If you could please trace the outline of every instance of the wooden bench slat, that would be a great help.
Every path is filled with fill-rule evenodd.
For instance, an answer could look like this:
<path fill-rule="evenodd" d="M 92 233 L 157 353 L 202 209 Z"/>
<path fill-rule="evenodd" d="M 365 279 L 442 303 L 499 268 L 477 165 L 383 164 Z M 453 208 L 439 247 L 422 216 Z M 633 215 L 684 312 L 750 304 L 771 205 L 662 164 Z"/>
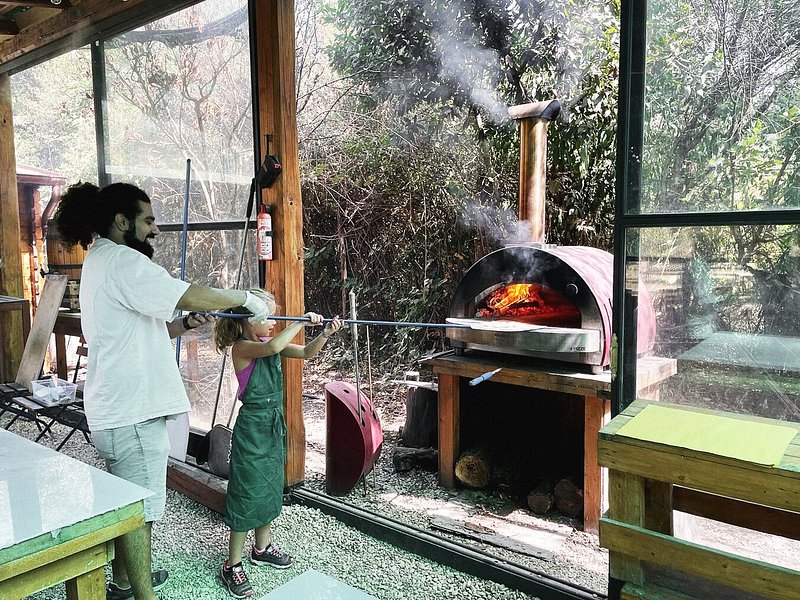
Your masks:
<path fill-rule="evenodd" d="M 800 587 L 800 573 L 779 566 L 713 549 L 608 518 L 602 518 L 600 524 L 601 545 L 615 552 L 659 565 L 666 566 L 748 592 L 780 600 L 797 600 L 797 591 Z"/>

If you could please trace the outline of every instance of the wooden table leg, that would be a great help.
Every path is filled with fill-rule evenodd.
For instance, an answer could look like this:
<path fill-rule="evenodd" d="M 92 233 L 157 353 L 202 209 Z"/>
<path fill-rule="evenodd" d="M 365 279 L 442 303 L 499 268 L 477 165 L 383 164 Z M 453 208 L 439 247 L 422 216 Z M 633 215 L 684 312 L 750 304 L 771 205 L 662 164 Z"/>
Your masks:
<path fill-rule="evenodd" d="M 66 380 L 67 378 L 67 368 L 66 345 L 66 335 L 56 333 L 54 335 L 55 339 L 56 359 L 56 371 L 59 378 Z"/>
<path fill-rule="evenodd" d="M 438 440 L 439 462 L 439 480 L 441 485 L 446 488 L 455 488 L 455 478 L 454 473 L 455 463 L 460 452 L 460 400 L 459 377 L 455 375 L 440 373 L 439 377 L 438 390 Z"/>
<path fill-rule="evenodd" d="M 584 503 L 584 530 L 593 533 L 598 533 L 599 523 L 606 494 L 606 485 L 604 485 L 604 470 L 598 464 L 597 440 L 600 428 L 610 420 L 610 401 L 598 397 L 584 396 L 584 479 L 583 483 Z"/>
<path fill-rule="evenodd" d="M 609 518 L 637 527 L 644 527 L 645 521 L 645 478 L 614 470 L 609 470 L 610 501 L 609 510 Z M 644 584 L 644 575 L 641 563 L 638 559 L 625 555 L 619 552 L 609 552 L 609 575 L 611 579 L 620 582 L 629 582 L 639 585 Z M 600 536 L 600 545 L 604 546 L 604 531 L 601 527 Z"/>
<path fill-rule="evenodd" d="M 66 596 L 67 600 L 103 600 L 106 596 L 106 589 L 104 568 L 100 567 L 65 582 L 66 588 Z"/>

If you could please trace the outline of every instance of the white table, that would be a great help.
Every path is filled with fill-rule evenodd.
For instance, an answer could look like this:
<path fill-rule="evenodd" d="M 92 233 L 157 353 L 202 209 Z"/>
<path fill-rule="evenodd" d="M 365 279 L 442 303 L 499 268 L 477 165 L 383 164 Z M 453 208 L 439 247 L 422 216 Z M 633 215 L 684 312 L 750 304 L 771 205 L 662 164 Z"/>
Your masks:
<path fill-rule="evenodd" d="M 105 598 L 104 566 L 114 557 L 114 539 L 141 526 L 144 522 L 142 499 L 150 495 L 150 491 L 0 428 L 0 598 L 7 600 L 23 597 L 65 581 L 68 600 L 100 600 Z"/>

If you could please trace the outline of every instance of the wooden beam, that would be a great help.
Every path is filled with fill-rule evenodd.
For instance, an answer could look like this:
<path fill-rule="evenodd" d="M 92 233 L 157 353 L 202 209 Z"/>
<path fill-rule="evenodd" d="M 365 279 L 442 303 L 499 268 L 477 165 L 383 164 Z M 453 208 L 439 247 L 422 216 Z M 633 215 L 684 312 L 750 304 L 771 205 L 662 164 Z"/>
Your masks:
<path fill-rule="evenodd" d="M 787 568 L 713 549 L 655 532 L 624 522 L 604 517 L 600 525 L 601 545 L 609 549 L 611 558 L 623 556 L 648 562 L 743 591 L 747 594 L 778 600 L 798 600 L 797 591 L 800 587 L 800 573 Z M 643 581 L 631 581 L 636 585 L 642 585 Z"/>
<path fill-rule="evenodd" d="M 13 21 L 8 19 L 0 19 L 0 35 L 19 35 L 19 28 L 17 24 Z"/>
<path fill-rule="evenodd" d="M 687 513 L 758 531 L 796 540 L 800 540 L 800 513 L 781 510 L 698 491 L 674 485 L 673 492 L 673 509 Z"/>
<path fill-rule="evenodd" d="M 84 0 L 56 13 L 50 17 L 29 26 L 22 26 L 19 34 L 0 43 L 0 72 L 16 72 L 36 63 L 84 45 L 101 37 L 109 37 L 197 3 L 202 0 L 174 0 L 168 3 L 161 0 Z"/>
<path fill-rule="evenodd" d="M 220 514 L 224 514 L 225 500 L 227 489 L 227 481 L 203 470 L 191 464 L 170 458 L 168 463 L 167 476 L 167 487 L 182 494 Z"/>
<path fill-rule="evenodd" d="M 263 0 L 254 4 L 255 37 L 250 41 L 255 47 L 255 83 L 257 90 L 258 139 L 261 151 L 260 162 L 266 157 L 265 135 L 271 135 L 270 153 L 276 155 L 282 166 L 282 175 L 273 186 L 262 193 L 262 201 L 272 208 L 274 260 L 267 262 L 266 288 L 273 293 L 285 314 L 301 314 L 305 313 L 303 277 L 302 210 L 296 113 L 294 6 L 293 0 Z M 306 443 L 302 409 L 302 360 L 284 359 L 283 364 L 285 410 L 287 426 L 286 486 L 292 486 L 304 480 Z M 304 338 L 302 333 L 293 341 L 303 344 Z"/>
<path fill-rule="evenodd" d="M 72 8 L 72 3 L 68 0 L 3 0 L 2 4 L 11 5 L 33 7 L 40 7 L 51 8 L 61 10 Z"/>
<path fill-rule="evenodd" d="M 10 76 L 0 74 L 0 258 L 0 294 L 19 298 L 23 298 L 22 262 L 20 250 L 20 232 L 19 207 L 16 174 L 16 166 Z M 18 311 L 6 312 L 0 325 L 3 329 L 5 345 L 1 353 L 7 373 L 16 373 L 22 356 L 24 347 L 22 318 Z"/>

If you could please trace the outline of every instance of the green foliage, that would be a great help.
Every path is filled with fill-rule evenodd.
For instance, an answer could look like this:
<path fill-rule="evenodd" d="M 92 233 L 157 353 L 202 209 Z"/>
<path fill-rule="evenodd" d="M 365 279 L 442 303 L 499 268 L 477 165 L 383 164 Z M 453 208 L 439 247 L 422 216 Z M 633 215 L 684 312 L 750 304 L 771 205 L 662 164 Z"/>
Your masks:
<path fill-rule="evenodd" d="M 448 314 L 450 298 L 464 271 L 481 256 L 503 244 L 516 229 L 519 162 L 518 126 L 507 119 L 507 106 L 558 97 L 563 105 L 562 117 L 549 126 L 548 241 L 563 244 L 587 244 L 610 248 L 613 210 L 617 58 L 617 2 L 538 2 L 377 0 L 367 3 L 340 0 L 329 7 L 325 15 L 335 34 L 327 52 L 333 67 L 352 83 L 347 99 L 341 100 L 325 125 L 332 131 L 351 129 L 343 141 L 302 140 L 306 243 L 307 305 L 341 310 L 347 289 L 357 290 L 362 315 L 389 320 L 441 322 Z M 384 355 L 406 364 L 424 351 L 442 346 L 442 331 L 399 328 L 379 335 L 378 346 Z"/>
<path fill-rule="evenodd" d="M 643 205 L 646 211 L 741 210 L 779 207 L 800 207 L 798 190 L 800 135 L 798 72 L 800 65 L 800 6 L 791 0 L 737 0 L 720 5 L 698 1 L 681 3 L 657 2 L 650 5 L 647 57 L 647 111 L 643 168 Z"/>
<path fill-rule="evenodd" d="M 422 136 L 414 140 L 391 134 L 391 120 L 385 120 L 386 127 L 364 132 L 337 148 L 305 148 L 307 159 L 303 189 L 304 206 L 306 305 L 325 314 L 349 314 L 345 298 L 351 289 L 357 294 L 360 318 L 441 323 L 449 311 L 450 292 L 476 255 L 481 255 L 489 249 L 489 241 L 477 236 L 468 223 L 474 216 L 465 211 L 475 190 L 464 182 L 466 172 L 472 181 L 480 180 L 474 146 L 459 132 L 444 132 L 439 136 Z M 420 330 L 404 328 L 372 328 L 372 341 L 374 353 L 398 363 L 412 363 L 423 351 L 442 345 L 442 330 Z M 419 109 L 414 116 L 420 124 L 433 117 L 432 110 Z M 501 215 L 489 214 L 485 218 L 498 219 Z"/>

